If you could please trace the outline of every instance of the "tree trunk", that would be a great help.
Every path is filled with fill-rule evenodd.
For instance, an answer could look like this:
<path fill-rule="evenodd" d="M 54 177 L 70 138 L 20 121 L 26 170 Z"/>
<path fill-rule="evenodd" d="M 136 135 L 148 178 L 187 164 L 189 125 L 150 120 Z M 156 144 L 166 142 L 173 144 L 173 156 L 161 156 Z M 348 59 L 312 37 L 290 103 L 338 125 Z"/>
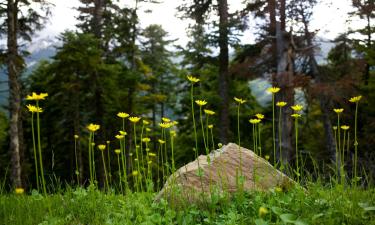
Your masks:
<path fill-rule="evenodd" d="M 11 168 L 11 178 L 13 186 L 18 187 L 22 187 L 21 174 L 20 151 L 20 138 L 21 134 L 19 128 L 20 119 L 21 97 L 21 86 L 19 81 L 19 77 L 21 69 L 20 62 L 18 53 L 17 34 L 18 30 L 17 23 L 18 7 L 16 3 L 12 0 L 8 0 L 7 5 L 7 46 L 8 50 L 7 59 L 7 65 L 9 84 L 9 107 L 10 115 L 9 130 L 10 142 Z"/>
<path fill-rule="evenodd" d="M 103 9 L 105 5 L 104 0 L 95 0 L 94 5 L 93 24 L 93 28 L 92 26 L 93 32 L 96 38 L 101 39 L 102 31 L 102 23 L 103 13 Z"/>
<path fill-rule="evenodd" d="M 325 96 L 323 92 L 318 94 L 318 99 L 323 116 L 323 124 L 325 131 L 326 145 L 326 149 L 329 153 L 332 160 L 336 162 L 336 149 L 335 138 L 333 132 L 332 124 L 330 118 L 331 111 L 332 107 L 332 103 L 329 96 Z M 304 25 L 304 31 L 306 40 L 309 50 L 307 53 L 309 58 L 309 64 L 311 68 L 312 75 L 315 79 L 318 85 L 323 83 L 322 79 L 322 75 L 319 71 L 317 62 L 315 58 L 314 50 L 313 45 L 313 39 L 309 31 L 308 26 L 308 22 L 302 14 L 302 21 Z"/>
<path fill-rule="evenodd" d="M 281 30 L 281 24 L 277 22 L 276 26 L 277 54 L 277 72 L 275 80 L 276 80 L 277 84 L 281 89 L 279 93 L 276 96 L 276 101 L 287 101 L 289 106 L 294 105 L 294 86 L 293 82 L 294 70 L 294 50 L 287 33 L 283 30 Z M 294 150 L 292 146 L 293 134 L 293 120 L 291 116 L 292 112 L 291 107 L 285 107 L 282 112 L 281 121 L 282 119 L 282 139 L 278 141 L 277 145 L 281 145 L 283 151 L 280 157 L 284 163 L 289 162 L 294 154 Z"/>
<path fill-rule="evenodd" d="M 367 49 L 371 49 L 372 45 L 371 40 L 372 39 L 371 34 L 371 24 L 370 15 L 365 16 L 367 17 Z M 364 75 L 363 76 L 364 84 L 367 86 L 369 82 L 370 74 L 370 65 L 368 61 L 367 60 L 365 67 Z"/>
<path fill-rule="evenodd" d="M 228 85 L 229 87 L 228 70 L 229 59 L 228 48 L 228 7 L 227 0 L 218 0 L 218 7 L 220 20 L 219 25 L 219 45 L 220 49 L 219 62 L 219 96 L 221 97 L 220 116 L 220 139 L 221 143 L 226 144 L 228 141 L 228 133 L 230 121 L 229 120 L 229 112 L 228 110 L 229 106 Z"/>

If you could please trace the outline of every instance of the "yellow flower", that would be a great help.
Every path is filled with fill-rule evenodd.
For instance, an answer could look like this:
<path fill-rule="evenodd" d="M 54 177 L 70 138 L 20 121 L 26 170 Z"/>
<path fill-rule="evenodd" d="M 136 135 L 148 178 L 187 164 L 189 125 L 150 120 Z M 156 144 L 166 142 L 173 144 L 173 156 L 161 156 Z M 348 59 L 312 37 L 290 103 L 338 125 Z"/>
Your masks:
<path fill-rule="evenodd" d="M 119 117 L 124 119 L 125 118 L 129 117 L 129 114 L 124 112 L 120 112 L 116 115 Z"/>
<path fill-rule="evenodd" d="M 95 124 L 91 123 L 87 126 L 87 128 L 90 132 L 94 132 L 100 129 L 100 125 Z"/>
<path fill-rule="evenodd" d="M 151 160 L 149 161 L 148 162 L 149 165 L 153 163 L 152 162 Z"/>
<path fill-rule="evenodd" d="M 165 141 L 161 139 L 158 139 L 158 142 L 161 144 L 165 144 Z"/>
<path fill-rule="evenodd" d="M 208 125 L 208 128 L 211 129 L 213 128 L 213 124 Z"/>
<path fill-rule="evenodd" d="M 339 108 L 337 109 L 333 109 L 335 113 L 336 112 L 338 114 L 342 113 L 344 110 L 343 108 Z"/>
<path fill-rule="evenodd" d="M 133 123 L 135 123 L 139 122 L 141 118 L 139 117 L 130 117 L 129 120 Z"/>
<path fill-rule="evenodd" d="M 138 175 L 138 171 L 133 171 L 132 174 L 133 176 L 137 176 Z"/>
<path fill-rule="evenodd" d="M 267 89 L 268 92 L 274 94 L 280 91 L 280 88 L 278 87 L 271 87 Z"/>
<path fill-rule="evenodd" d="M 208 115 L 213 115 L 216 113 L 213 111 L 208 109 L 204 109 L 204 112 Z"/>
<path fill-rule="evenodd" d="M 145 120 L 144 120 L 141 122 L 145 125 L 149 125 L 151 123 L 149 121 Z"/>
<path fill-rule="evenodd" d="M 362 97 L 361 95 L 357 96 L 356 96 L 349 99 L 350 102 L 355 103 L 360 101 Z"/>
<path fill-rule="evenodd" d="M 240 98 L 234 97 L 234 99 L 237 103 L 242 104 L 246 102 L 247 101 Z"/>
<path fill-rule="evenodd" d="M 278 102 L 275 104 L 279 107 L 283 107 L 287 105 L 287 102 L 281 101 L 282 102 Z"/>
<path fill-rule="evenodd" d="M 146 128 L 147 133 L 148 132 L 151 132 L 151 128 Z"/>
<path fill-rule="evenodd" d="M 28 104 L 30 105 L 27 105 L 28 110 L 33 113 L 42 113 L 43 111 L 43 109 L 39 107 L 32 105 Z"/>
<path fill-rule="evenodd" d="M 24 189 L 22 188 L 16 188 L 15 191 L 16 194 L 20 195 L 24 193 Z"/>
<path fill-rule="evenodd" d="M 100 144 L 102 145 L 98 145 L 98 149 L 102 151 L 104 151 L 106 147 L 106 145 Z"/>
<path fill-rule="evenodd" d="M 119 140 L 123 139 L 124 137 L 124 135 L 116 135 L 115 138 Z"/>
<path fill-rule="evenodd" d="M 159 123 L 159 125 L 160 127 L 165 129 L 169 128 L 173 126 L 173 123 Z"/>
<path fill-rule="evenodd" d="M 341 128 L 343 130 L 348 130 L 350 127 L 346 125 L 342 125 Z"/>
<path fill-rule="evenodd" d="M 111 144 L 110 143 L 109 139 L 108 141 L 106 141 L 107 144 Z"/>
<path fill-rule="evenodd" d="M 151 157 L 156 157 L 156 154 L 151 152 L 147 154 Z"/>
<path fill-rule="evenodd" d="M 116 149 L 113 151 L 117 154 L 120 154 L 121 152 L 121 150 L 120 149 Z"/>
<path fill-rule="evenodd" d="M 270 156 L 269 155 L 265 155 L 265 159 L 268 161 L 270 158 Z"/>
<path fill-rule="evenodd" d="M 297 118 L 301 117 L 301 114 L 296 113 L 291 115 L 291 116 L 295 118 Z"/>
<path fill-rule="evenodd" d="M 190 82 L 195 83 L 199 82 L 201 80 L 197 78 L 189 75 L 188 74 L 187 78 Z"/>
<path fill-rule="evenodd" d="M 162 121 L 165 123 L 169 123 L 171 120 L 169 118 L 163 117 L 162 116 Z"/>
<path fill-rule="evenodd" d="M 208 103 L 204 100 L 197 100 L 194 102 L 200 106 L 203 106 L 207 104 Z"/>
<path fill-rule="evenodd" d="M 34 100 L 36 101 L 41 100 L 45 100 L 45 99 L 48 95 L 47 93 L 43 93 L 37 94 L 34 92 L 32 92 L 32 95 L 27 95 L 26 100 Z"/>
<path fill-rule="evenodd" d="M 261 120 L 259 119 L 251 119 L 248 121 L 252 124 L 256 124 L 261 122 Z"/>
<path fill-rule="evenodd" d="M 264 115 L 259 113 L 255 115 L 257 118 L 261 120 L 262 119 L 264 119 Z"/>
<path fill-rule="evenodd" d="M 80 137 L 78 135 L 74 135 L 74 138 L 77 139 Z"/>
<path fill-rule="evenodd" d="M 172 123 L 175 127 L 178 123 L 177 121 L 173 121 Z"/>
<path fill-rule="evenodd" d="M 282 193 L 283 191 L 284 190 L 280 187 L 276 187 L 275 190 L 276 193 Z"/>
<path fill-rule="evenodd" d="M 174 137 L 176 136 L 176 131 L 172 130 L 171 129 L 170 134 L 173 138 Z"/>
<path fill-rule="evenodd" d="M 264 216 L 268 213 L 268 209 L 262 206 L 263 207 L 260 207 L 258 211 L 259 215 L 259 217 L 263 217 Z"/>
<path fill-rule="evenodd" d="M 337 130 L 337 126 L 333 126 L 333 130 Z"/>
<path fill-rule="evenodd" d="M 295 111 L 297 111 L 297 112 L 302 110 L 303 108 L 303 106 L 298 104 L 290 107 Z"/>
<path fill-rule="evenodd" d="M 142 143 L 143 142 L 147 143 L 151 141 L 151 139 L 147 137 L 146 137 L 142 139 Z"/>
<path fill-rule="evenodd" d="M 127 132 L 121 130 L 119 131 L 120 135 L 125 136 L 127 135 Z"/>

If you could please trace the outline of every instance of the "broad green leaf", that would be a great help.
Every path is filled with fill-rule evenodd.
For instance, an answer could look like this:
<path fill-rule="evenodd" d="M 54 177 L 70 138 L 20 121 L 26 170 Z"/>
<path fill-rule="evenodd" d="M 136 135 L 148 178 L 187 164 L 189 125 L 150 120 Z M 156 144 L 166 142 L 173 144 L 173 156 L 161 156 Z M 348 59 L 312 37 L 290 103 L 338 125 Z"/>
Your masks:
<path fill-rule="evenodd" d="M 257 219 L 253 222 L 255 222 L 255 225 L 268 225 L 268 223 L 262 219 L 260 218 L 258 219 Z"/>
<path fill-rule="evenodd" d="M 286 223 L 294 223 L 296 221 L 297 217 L 296 215 L 292 214 L 281 214 L 280 217 L 281 220 Z"/>

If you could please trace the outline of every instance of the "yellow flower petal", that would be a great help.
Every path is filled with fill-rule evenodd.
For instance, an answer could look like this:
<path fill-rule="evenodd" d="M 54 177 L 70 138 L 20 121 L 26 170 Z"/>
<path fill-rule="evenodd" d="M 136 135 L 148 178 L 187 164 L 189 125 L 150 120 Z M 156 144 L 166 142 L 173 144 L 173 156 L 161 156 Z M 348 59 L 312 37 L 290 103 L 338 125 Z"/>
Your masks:
<path fill-rule="evenodd" d="M 267 89 L 268 92 L 274 94 L 280 91 L 280 88 L 278 87 L 271 87 Z"/>

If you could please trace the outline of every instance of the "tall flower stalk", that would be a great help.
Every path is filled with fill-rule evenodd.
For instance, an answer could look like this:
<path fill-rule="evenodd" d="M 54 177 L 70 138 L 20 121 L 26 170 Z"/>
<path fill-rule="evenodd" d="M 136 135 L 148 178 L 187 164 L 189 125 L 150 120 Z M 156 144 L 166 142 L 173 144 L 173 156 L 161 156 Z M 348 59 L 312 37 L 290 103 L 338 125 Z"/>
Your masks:
<path fill-rule="evenodd" d="M 191 85 L 190 91 L 191 107 L 192 116 L 194 132 L 195 144 L 195 153 L 196 159 L 198 156 L 198 144 L 197 137 L 196 124 L 195 119 L 194 102 L 194 84 L 198 83 L 201 80 L 197 78 L 192 76 L 187 76 L 187 79 L 190 81 Z"/>
<path fill-rule="evenodd" d="M 273 116 L 272 121 L 273 139 L 273 151 L 274 163 L 274 167 L 276 164 L 276 147 L 275 130 L 275 94 L 280 91 L 280 88 L 276 87 L 270 87 L 272 88 L 268 88 L 267 91 L 272 94 L 272 114 Z"/>
<path fill-rule="evenodd" d="M 195 102 L 199 107 L 200 119 L 202 135 L 203 139 L 206 152 L 207 158 L 208 163 L 210 161 L 209 157 L 208 146 L 207 148 L 206 137 L 204 127 L 202 112 L 202 107 L 206 105 L 208 103 L 204 100 L 196 100 Z"/>
<path fill-rule="evenodd" d="M 39 193 L 40 191 L 39 182 L 40 184 L 38 169 L 38 162 L 37 153 L 35 136 L 34 123 L 34 113 L 39 112 L 37 111 L 42 112 L 42 109 L 30 104 L 26 106 L 31 113 L 31 125 L 33 144 L 34 159 L 36 176 L 37 189 Z"/>
<path fill-rule="evenodd" d="M 198 158 L 199 153 L 198 146 L 197 134 L 196 127 L 195 117 L 194 102 L 194 84 L 198 83 L 200 80 L 201 79 L 191 76 L 187 76 L 187 79 L 190 81 L 191 85 L 190 91 L 191 107 L 192 116 L 194 132 L 195 144 L 195 158 Z M 201 169 L 200 165 L 199 160 L 197 160 L 198 164 L 198 175 L 200 178 L 200 180 L 202 192 L 203 194 L 203 182 L 202 178 L 203 172 Z"/>
<path fill-rule="evenodd" d="M 347 133 L 349 136 L 349 132 L 348 131 L 350 127 L 346 125 L 342 125 L 341 128 L 343 131 L 343 138 L 341 154 L 341 183 L 344 184 L 345 178 L 345 156 L 346 144 L 346 140 L 350 137 L 347 137 Z"/>
<path fill-rule="evenodd" d="M 301 116 L 302 115 L 298 113 L 303 109 L 303 106 L 299 105 L 298 105 L 291 106 L 295 113 L 291 115 L 295 120 L 295 151 L 296 159 L 296 172 L 298 184 L 300 181 L 300 175 L 299 159 L 298 142 L 298 120 Z"/>
<path fill-rule="evenodd" d="M 119 155 L 121 154 L 121 149 L 115 149 L 115 153 L 117 156 L 118 172 L 119 179 L 119 183 L 120 189 L 122 194 L 124 194 L 122 185 L 122 181 L 121 168 L 120 159 Z"/>
<path fill-rule="evenodd" d="M 111 179 L 112 175 L 111 170 L 111 164 L 110 149 L 110 141 L 108 141 L 110 140 L 106 141 L 107 149 L 107 156 L 108 168 L 107 166 L 108 170 L 108 175 L 109 183 L 111 183 Z"/>
<path fill-rule="evenodd" d="M 341 108 L 339 109 L 334 109 L 334 111 L 337 115 L 337 129 L 337 144 L 336 161 L 336 173 L 337 181 L 339 178 L 340 170 L 342 162 L 341 161 L 341 140 L 340 123 L 340 114 L 345 110 Z"/>
<path fill-rule="evenodd" d="M 141 186 L 140 187 L 141 191 L 143 191 L 142 178 L 140 167 L 140 163 L 139 162 L 140 160 L 139 155 L 139 151 L 137 147 L 137 142 L 136 129 L 136 125 L 140 120 L 142 118 L 138 117 L 130 117 L 129 120 L 133 123 L 134 143 L 135 148 L 136 152 L 136 156 L 137 160 L 136 159 L 137 167 L 137 171 L 136 175 L 137 179 L 137 184 Z M 134 171 L 133 172 L 134 174 Z"/>
<path fill-rule="evenodd" d="M 259 147 L 258 145 L 259 153 L 260 157 L 262 154 L 261 136 L 261 122 L 263 118 L 264 120 L 264 115 L 259 113 L 255 115 L 258 121 L 257 122 L 258 126 L 257 124 L 258 132 L 258 141 Z"/>
<path fill-rule="evenodd" d="M 358 147 L 357 130 L 357 125 L 358 113 L 358 109 L 359 101 L 361 100 L 362 96 L 356 96 L 349 99 L 349 102 L 354 103 L 356 104 L 355 111 L 355 119 L 354 136 L 354 146 L 355 150 L 354 165 L 354 175 L 355 185 L 357 182 L 357 170 L 358 152 Z"/>
<path fill-rule="evenodd" d="M 98 148 L 101 152 L 102 161 L 105 177 L 105 188 L 108 192 L 109 188 L 109 184 L 108 179 L 107 168 L 106 170 L 107 165 L 105 161 L 104 150 L 106 149 L 106 145 L 102 144 L 103 145 L 98 145 Z"/>
<path fill-rule="evenodd" d="M 237 104 L 237 127 L 238 145 L 240 147 L 238 147 L 240 158 L 240 176 L 242 176 L 242 155 L 241 146 L 240 129 L 240 106 L 246 102 L 247 101 L 240 98 L 234 97 L 234 99 Z"/>
<path fill-rule="evenodd" d="M 48 95 L 47 93 L 43 93 L 37 94 L 34 92 L 33 91 L 32 95 L 28 95 L 26 98 L 26 100 L 32 100 L 36 102 L 36 112 L 35 110 L 37 117 L 37 136 L 38 144 L 37 142 L 39 157 L 40 171 L 42 183 L 43 191 L 44 195 L 46 195 L 47 194 L 45 180 L 44 175 L 43 162 L 41 145 L 40 130 L 40 114 L 43 110 L 40 108 L 39 107 L 39 101 L 44 100 Z"/>
<path fill-rule="evenodd" d="M 93 147 L 95 145 L 94 140 L 94 136 L 96 131 L 100 129 L 100 125 L 94 124 L 92 123 L 88 125 L 87 128 L 89 132 L 89 138 L 88 142 L 89 152 L 88 151 L 89 157 L 89 165 L 90 179 L 90 183 L 92 184 L 96 183 L 94 182 L 95 178 L 94 171 L 95 170 L 94 166 L 95 160 L 94 162 Z"/>
<path fill-rule="evenodd" d="M 78 135 L 74 135 L 74 142 L 75 158 L 75 165 L 76 167 L 75 174 L 77 178 L 77 185 L 79 185 L 80 184 L 79 179 L 80 174 L 79 169 L 78 162 L 77 147 L 77 142 L 79 138 L 79 136 Z"/>
<path fill-rule="evenodd" d="M 282 102 L 277 102 L 276 105 L 277 106 L 279 107 L 279 111 L 278 128 L 278 136 L 279 154 L 280 161 L 282 168 L 283 166 L 282 147 L 282 108 L 287 105 L 287 102 L 280 101 Z"/>

